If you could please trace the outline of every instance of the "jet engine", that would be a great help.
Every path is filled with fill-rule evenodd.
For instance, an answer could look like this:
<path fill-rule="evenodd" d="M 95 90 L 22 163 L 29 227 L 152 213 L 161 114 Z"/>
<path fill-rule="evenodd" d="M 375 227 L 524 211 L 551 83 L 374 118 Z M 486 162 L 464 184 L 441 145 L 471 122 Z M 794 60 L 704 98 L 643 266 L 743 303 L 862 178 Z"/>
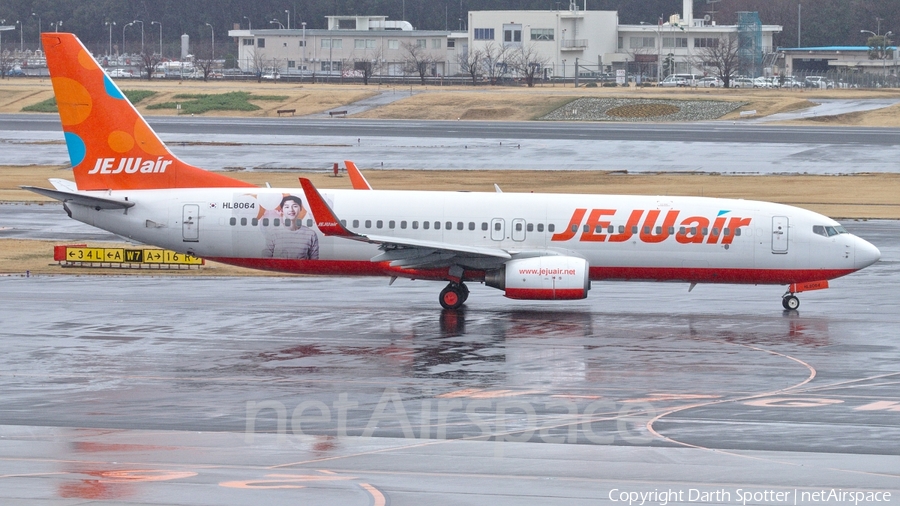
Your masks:
<path fill-rule="evenodd" d="M 590 286 L 588 262 L 582 258 L 567 256 L 541 256 L 507 261 L 500 269 L 488 271 L 485 276 L 485 285 L 505 291 L 505 296 L 512 299 L 543 300 L 570 300 L 586 298 Z"/>

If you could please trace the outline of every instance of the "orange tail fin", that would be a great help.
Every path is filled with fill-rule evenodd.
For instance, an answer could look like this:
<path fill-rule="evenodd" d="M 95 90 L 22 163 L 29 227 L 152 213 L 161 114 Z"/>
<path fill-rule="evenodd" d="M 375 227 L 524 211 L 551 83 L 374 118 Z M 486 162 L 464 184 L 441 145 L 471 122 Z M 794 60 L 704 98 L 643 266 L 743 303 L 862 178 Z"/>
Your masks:
<path fill-rule="evenodd" d="M 42 40 L 77 187 L 82 190 L 187 188 L 208 187 L 252 187 L 253 185 L 189 165 L 173 155 L 114 83 L 100 67 L 77 38 L 70 33 L 42 33 Z"/>

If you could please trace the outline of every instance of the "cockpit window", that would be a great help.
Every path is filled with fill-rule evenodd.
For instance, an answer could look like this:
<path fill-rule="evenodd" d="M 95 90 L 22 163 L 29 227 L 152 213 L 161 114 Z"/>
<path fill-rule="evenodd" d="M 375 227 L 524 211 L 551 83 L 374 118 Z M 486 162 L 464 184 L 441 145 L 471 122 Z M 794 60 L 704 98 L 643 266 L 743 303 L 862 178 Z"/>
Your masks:
<path fill-rule="evenodd" d="M 848 233 L 845 228 L 839 225 L 835 226 L 829 226 L 813 225 L 813 233 L 820 235 L 824 237 L 829 237 L 841 234 L 844 234 Z"/>

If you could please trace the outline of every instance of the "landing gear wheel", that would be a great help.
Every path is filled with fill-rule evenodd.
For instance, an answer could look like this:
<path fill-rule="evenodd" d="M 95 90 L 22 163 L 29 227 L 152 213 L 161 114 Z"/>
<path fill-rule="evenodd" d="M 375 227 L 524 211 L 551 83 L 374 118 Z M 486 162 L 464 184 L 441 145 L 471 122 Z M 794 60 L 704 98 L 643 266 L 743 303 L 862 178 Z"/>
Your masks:
<path fill-rule="evenodd" d="M 446 309 L 457 309 L 462 306 L 468 293 L 468 289 L 464 289 L 464 285 L 450 283 L 440 292 L 439 301 L 442 307 Z"/>
<path fill-rule="evenodd" d="M 464 284 L 460 282 L 459 287 L 462 297 L 462 303 L 465 303 L 469 295 L 469 291 L 468 287 Z"/>
<path fill-rule="evenodd" d="M 789 310 L 795 310 L 799 307 L 800 303 L 799 298 L 792 294 L 791 295 L 787 295 L 783 297 L 782 302 L 784 309 Z"/>

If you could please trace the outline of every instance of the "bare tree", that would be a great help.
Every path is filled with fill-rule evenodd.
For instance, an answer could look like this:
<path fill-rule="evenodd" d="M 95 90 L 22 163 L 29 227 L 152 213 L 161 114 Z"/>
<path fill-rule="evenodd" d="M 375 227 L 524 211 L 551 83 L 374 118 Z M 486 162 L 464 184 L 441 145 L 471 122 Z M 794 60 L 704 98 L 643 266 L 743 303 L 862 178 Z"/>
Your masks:
<path fill-rule="evenodd" d="M 351 55 L 350 59 L 352 64 L 352 68 L 355 74 L 363 78 L 364 85 L 368 85 L 369 79 L 380 71 L 383 59 L 383 54 L 380 48 L 366 51 L 362 54 L 357 56 Z"/>
<path fill-rule="evenodd" d="M 482 50 L 469 48 L 467 51 L 461 52 L 457 55 L 457 60 L 462 71 L 469 75 L 472 81 L 473 86 L 477 85 L 478 78 L 481 74 L 482 66 L 482 61 L 484 57 L 484 53 Z"/>
<path fill-rule="evenodd" d="M 266 70 L 267 60 L 265 53 L 256 48 L 253 52 L 251 60 L 251 67 L 256 76 L 258 84 L 262 79 L 263 74 Z"/>
<path fill-rule="evenodd" d="M 425 85 L 425 80 L 430 70 L 435 62 L 434 56 L 428 52 L 426 47 L 414 42 L 405 42 L 401 45 L 405 52 L 404 63 L 406 68 L 406 72 L 410 74 L 414 74 L 419 76 L 421 84 Z"/>
<path fill-rule="evenodd" d="M 213 58 L 211 44 L 201 43 L 196 45 L 194 53 L 194 64 L 195 68 L 201 71 L 203 80 L 207 81 L 214 68 L 215 62 Z"/>
<path fill-rule="evenodd" d="M 0 78 L 7 76 L 14 67 L 14 61 L 9 50 L 4 50 L 0 55 Z"/>
<path fill-rule="evenodd" d="M 148 80 L 151 80 L 153 75 L 155 72 L 161 61 L 161 56 L 157 53 L 153 53 L 146 50 L 141 56 L 141 61 L 143 69 L 147 74 Z"/>
<path fill-rule="evenodd" d="M 484 48 L 482 63 L 482 67 L 484 74 L 488 76 L 491 85 L 499 84 L 500 80 L 509 70 L 509 48 L 491 41 Z"/>
<path fill-rule="evenodd" d="M 656 47 L 644 47 L 632 49 L 630 52 L 633 63 L 637 68 L 638 75 L 641 77 L 641 82 L 643 82 L 644 77 L 654 74 L 653 70 L 657 67 L 658 54 Z"/>
<path fill-rule="evenodd" d="M 694 65 L 711 71 L 723 81 L 724 87 L 730 87 L 730 82 L 733 74 L 738 70 L 739 60 L 739 44 L 737 36 L 733 34 L 728 34 L 716 39 L 714 44 L 710 46 L 701 48 L 695 54 Z"/>
<path fill-rule="evenodd" d="M 523 44 L 511 52 L 509 59 L 511 65 L 518 74 L 524 77 L 528 87 L 534 87 L 536 76 L 540 75 L 543 69 L 550 60 L 539 52 L 534 44 Z"/>

